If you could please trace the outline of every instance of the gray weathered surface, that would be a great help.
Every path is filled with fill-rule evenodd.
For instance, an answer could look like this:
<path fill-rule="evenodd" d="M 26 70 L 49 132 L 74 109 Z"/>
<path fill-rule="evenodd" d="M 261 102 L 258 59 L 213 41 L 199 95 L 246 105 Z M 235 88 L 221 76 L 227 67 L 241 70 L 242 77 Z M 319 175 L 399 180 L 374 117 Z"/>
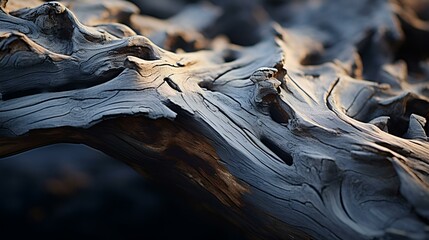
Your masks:
<path fill-rule="evenodd" d="M 397 22 L 402 20 L 405 31 L 413 31 L 416 20 L 397 8 L 396 4 L 379 1 L 369 4 L 353 2 L 354 8 L 343 8 L 352 13 L 341 12 L 357 22 L 353 26 L 337 24 L 332 18 L 323 19 L 319 14 L 326 14 L 350 3 L 344 0 L 333 5 L 327 1 L 317 6 L 309 5 L 309 18 L 302 18 L 291 12 L 287 21 L 279 18 L 260 43 L 250 47 L 240 47 L 219 39 L 205 45 L 208 50 L 186 53 L 175 53 L 164 50 L 124 25 L 106 23 L 107 19 L 91 20 L 100 26 L 90 27 L 81 24 L 72 12 L 59 3 L 46 3 L 34 9 L 24 9 L 9 13 L 4 9 L 0 10 L 0 156 L 5 156 L 43 145 L 59 142 L 78 142 L 87 144 L 126 162 L 155 181 L 180 189 L 196 199 L 203 200 L 210 207 L 245 229 L 256 238 L 381 239 L 427 239 L 429 235 L 429 144 L 427 140 L 429 108 L 427 70 L 425 75 L 409 75 L 404 60 L 395 61 L 391 44 L 404 38 Z M 142 32 L 143 25 L 133 25 L 140 17 L 130 5 L 112 5 L 114 9 L 125 9 L 132 28 Z M 210 22 L 193 26 L 192 32 L 202 31 Z M 419 24 L 419 34 L 429 34 L 429 29 Z M 165 45 L 169 34 L 157 42 L 173 49 L 172 45 Z M 214 19 L 220 14 L 214 9 L 207 12 Z M 368 13 L 363 18 L 359 14 L 359 9 Z M 316 18 L 323 27 L 314 25 Z M 162 34 L 152 29 L 149 34 Z"/>

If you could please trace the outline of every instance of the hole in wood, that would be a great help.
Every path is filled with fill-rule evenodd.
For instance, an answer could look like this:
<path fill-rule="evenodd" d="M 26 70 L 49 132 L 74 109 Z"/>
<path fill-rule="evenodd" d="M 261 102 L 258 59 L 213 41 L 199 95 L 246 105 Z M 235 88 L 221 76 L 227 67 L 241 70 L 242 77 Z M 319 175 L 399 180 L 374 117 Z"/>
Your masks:
<path fill-rule="evenodd" d="M 401 137 L 405 134 L 408 128 L 409 122 L 408 118 L 402 117 L 391 116 L 390 119 L 387 124 L 388 130 L 389 133 L 396 136 Z"/>
<path fill-rule="evenodd" d="M 389 114 L 390 119 L 387 123 L 388 133 L 402 138 L 409 128 L 411 114 L 415 114 L 423 117 L 426 119 L 426 123 L 423 127 L 427 136 L 428 132 L 429 108 L 429 103 L 424 100 L 420 99 L 412 99 L 405 102 L 404 104 L 405 112 L 401 115 Z"/>
<path fill-rule="evenodd" d="M 271 118 L 276 122 L 282 124 L 286 124 L 288 123 L 290 116 L 284 109 L 283 110 L 276 99 L 269 107 L 269 113 Z"/>
<path fill-rule="evenodd" d="M 414 113 L 415 114 L 425 117 L 427 119 L 429 116 L 429 102 L 426 101 L 421 99 L 413 99 L 406 102 L 406 115 L 409 116 Z"/>
<path fill-rule="evenodd" d="M 163 81 L 167 82 L 168 85 L 175 90 L 179 92 L 183 92 L 182 91 L 180 88 L 171 78 L 167 77 L 163 79 L 165 80 Z"/>
<path fill-rule="evenodd" d="M 293 163 L 293 157 L 288 153 L 284 151 L 284 150 L 271 140 L 265 137 L 262 137 L 260 141 L 268 148 L 280 158 L 283 162 L 289 166 L 291 166 Z"/>

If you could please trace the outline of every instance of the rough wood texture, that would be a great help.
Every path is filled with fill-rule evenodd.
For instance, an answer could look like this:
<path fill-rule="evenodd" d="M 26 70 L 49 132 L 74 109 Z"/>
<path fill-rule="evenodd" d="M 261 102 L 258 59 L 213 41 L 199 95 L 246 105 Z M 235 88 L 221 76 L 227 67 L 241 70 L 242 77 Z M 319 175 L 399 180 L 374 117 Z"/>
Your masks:
<path fill-rule="evenodd" d="M 415 11 L 416 1 L 343 1 L 264 3 L 268 12 L 279 24 L 264 19 L 252 34 L 264 40 L 253 46 L 241 47 L 229 43 L 223 38 L 209 39 L 205 31 L 213 27 L 223 13 L 212 6 L 196 5 L 165 22 L 138 15 L 138 11 L 127 3 L 117 4 L 100 3 L 96 10 L 111 9 L 94 20 L 76 2 L 75 9 L 82 14 L 80 18 L 92 27 L 83 25 L 73 13 L 60 3 L 50 2 L 37 7 L 10 12 L 3 7 L 0 11 L 0 156 L 6 156 L 44 145 L 59 142 L 75 142 L 87 144 L 126 162 L 138 171 L 163 185 L 179 189 L 242 228 L 252 237 L 270 239 L 427 239 L 429 235 L 429 152 L 428 133 L 429 103 L 428 64 L 425 59 L 428 53 L 429 24 L 417 16 Z M 134 31 L 150 35 L 158 44 L 170 50 L 206 50 L 184 53 L 164 50 Z M 207 22 L 191 25 L 199 10 L 210 17 Z M 115 23 L 109 21 L 127 23 L 131 28 Z M 172 27 L 169 21 L 178 22 Z M 193 37 L 183 37 L 186 32 Z"/>

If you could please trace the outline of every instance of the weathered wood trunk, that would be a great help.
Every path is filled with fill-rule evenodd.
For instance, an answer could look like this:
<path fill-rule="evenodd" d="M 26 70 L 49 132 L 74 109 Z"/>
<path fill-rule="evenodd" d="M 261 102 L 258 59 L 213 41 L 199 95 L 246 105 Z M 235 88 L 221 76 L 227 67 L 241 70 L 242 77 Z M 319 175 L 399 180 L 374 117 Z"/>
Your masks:
<path fill-rule="evenodd" d="M 119 159 L 159 184 L 180 190 L 242 228 L 252 237 L 266 239 L 400 239 L 427 239 L 429 235 L 429 144 L 427 139 L 429 110 L 427 64 L 422 65 L 421 75 L 409 76 L 404 62 L 393 54 L 399 42 L 404 41 L 404 34 L 429 35 L 429 28 L 396 4 L 381 1 L 365 4 L 358 1 L 339 1 L 334 5 L 326 1 L 302 20 L 295 14 L 288 20 L 291 26 L 274 24 L 270 31 L 266 31 L 262 42 L 250 47 L 241 47 L 219 40 L 205 46 L 206 50 L 184 53 L 166 51 L 124 25 L 103 23 L 92 27 L 83 25 L 74 14 L 60 3 L 47 3 L 35 8 L 8 12 L 4 5 L 0 11 L 0 156 L 7 156 L 44 145 L 61 142 L 84 143 Z M 350 3 L 355 24 L 337 23 L 345 18 L 328 18 L 317 23 L 326 27 L 316 26 L 313 20 Z M 129 11 L 127 20 L 137 31 L 139 16 Z M 362 18 L 353 15 L 356 7 L 366 12 Z M 169 35 L 158 44 L 167 44 Z M 198 25 L 192 31 L 198 32 Z"/>

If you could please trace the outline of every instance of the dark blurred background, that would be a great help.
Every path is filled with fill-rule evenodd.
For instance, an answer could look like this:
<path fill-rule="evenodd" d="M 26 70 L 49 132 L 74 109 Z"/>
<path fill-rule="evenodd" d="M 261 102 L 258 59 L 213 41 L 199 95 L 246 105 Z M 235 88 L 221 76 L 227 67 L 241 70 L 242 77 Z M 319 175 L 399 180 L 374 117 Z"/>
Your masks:
<path fill-rule="evenodd" d="M 163 191 L 152 185 L 126 165 L 84 145 L 58 144 L 35 149 L 15 156 L 0 159 L 0 229 L 3 239 L 33 238 L 78 239 L 76 238 L 114 239 L 244 239 L 237 230 L 230 226 L 224 225 L 222 220 L 190 206 L 187 201 L 176 195 Z"/>

